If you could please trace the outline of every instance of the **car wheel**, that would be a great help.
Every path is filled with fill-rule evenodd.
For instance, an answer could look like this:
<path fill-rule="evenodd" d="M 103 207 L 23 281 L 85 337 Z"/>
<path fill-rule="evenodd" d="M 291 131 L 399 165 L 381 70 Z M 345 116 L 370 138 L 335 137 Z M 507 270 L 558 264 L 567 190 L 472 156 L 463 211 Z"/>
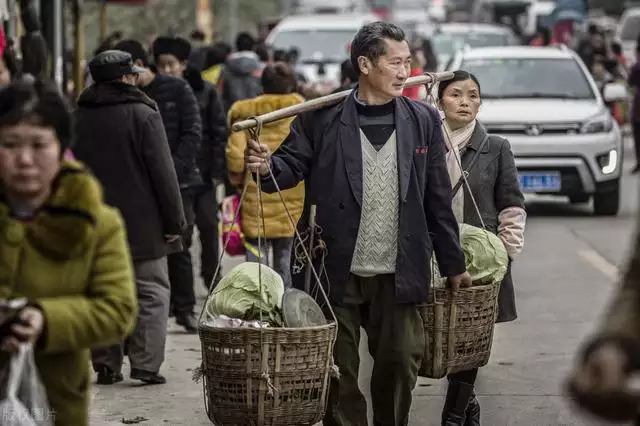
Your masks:
<path fill-rule="evenodd" d="M 610 186 L 604 191 L 599 191 L 594 194 L 594 213 L 599 216 L 614 216 L 618 214 L 620 205 L 620 189 L 619 180 L 617 180 L 614 185 Z"/>
<path fill-rule="evenodd" d="M 590 198 L 591 198 L 589 194 L 575 194 L 577 195 L 573 195 L 569 196 L 569 200 L 571 204 L 580 204 L 589 202 Z"/>

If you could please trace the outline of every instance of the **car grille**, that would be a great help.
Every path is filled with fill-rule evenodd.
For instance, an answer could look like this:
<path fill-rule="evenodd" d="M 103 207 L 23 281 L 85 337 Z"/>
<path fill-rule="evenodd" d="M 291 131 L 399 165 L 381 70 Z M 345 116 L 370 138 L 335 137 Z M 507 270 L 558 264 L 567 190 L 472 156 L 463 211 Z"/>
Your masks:
<path fill-rule="evenodd" d="M 493 134 L 516 135 L 527 135 L 534 136 L 554 134 L 574 134 L 579 132 L 581 127 L 579 123 L 563 123 L 543 124 L 531 123 L 529 124 L 489 124 L 485 126 L 488 132 Z"/>

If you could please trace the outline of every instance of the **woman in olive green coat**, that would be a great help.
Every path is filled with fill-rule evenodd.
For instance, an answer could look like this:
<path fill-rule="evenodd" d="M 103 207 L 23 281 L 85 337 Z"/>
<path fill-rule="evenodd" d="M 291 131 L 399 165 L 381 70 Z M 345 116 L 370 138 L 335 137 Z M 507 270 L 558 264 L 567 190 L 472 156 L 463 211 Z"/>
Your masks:
<path fill-rule="evenodd" d="M 123 222 L 118 212 L 104 204 L 99 183 L 81 164 L 62 160 L 63 152 L 71 143 L 72 118 L 68 106 L 55 87 L 38 82 L 34 84 L 15 83 L 0 91 L 0 298 L 7 299 L 26 297 L 30 304 L 19 314 L 24 323 L 13 326 L 11 335 L 0 342 L 0 352 L 15 352 L 22 341 L 29 341 L 35 344 L 36 363 L 47 393 L 51 409 L 59 426 L 88 426 L 90 391 L 90 348 L 115 343 L 125 338 L 134 326 L 137 305 L 134 282 Z"/>

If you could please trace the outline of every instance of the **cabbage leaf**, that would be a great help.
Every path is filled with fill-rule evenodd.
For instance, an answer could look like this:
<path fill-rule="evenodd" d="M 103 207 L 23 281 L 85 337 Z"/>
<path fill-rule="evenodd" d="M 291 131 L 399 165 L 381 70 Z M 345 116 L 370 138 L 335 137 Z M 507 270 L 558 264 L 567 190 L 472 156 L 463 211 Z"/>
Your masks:
<path fill-rule="evenodd" d="M 223 315 L 248 321 L 261 320 L 266 321 L 275 326 L 282 326 L 282 300 L 284 293 L 284 283 L 279 274 L 270 267 L 253 262 L 245 262 L 236 266 L 220 280 L 213 292 L 206 312 L 216 315 Z M 260 287 L 260 275 L 263 281 Z"/>
<path fill-rule="evenodd" d="M 470 274 L 473 285 L 482 285 L 497 284 L 501 283 L 505 276 L 507 271 L 509 260 L 507 251 L 501 239 L 493 233 L 471 225 L 459 223 L 460 235 L 460 242 L 465 258 L 466 271 Z M 432 281 L 436 287 L 445 287 L 446 278 L 441 276 L 436 262 L 434 262 Z"/>

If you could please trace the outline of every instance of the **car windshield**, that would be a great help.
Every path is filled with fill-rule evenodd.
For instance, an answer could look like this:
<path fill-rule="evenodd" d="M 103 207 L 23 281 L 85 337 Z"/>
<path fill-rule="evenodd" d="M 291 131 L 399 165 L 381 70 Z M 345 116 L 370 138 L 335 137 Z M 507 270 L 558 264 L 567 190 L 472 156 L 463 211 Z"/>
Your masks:
<path fill-rule="evenodd" d="M 475 75 L 481 83 L 482 98 L 549 98 L 572 99 L 595 99 L 595 94 L 585 75 L 577 62 L 570 58 L 489 58 L 485 59 L 471 59 L 463 61 L 460 68 Z"/>
<path fill-rule="evenodd" d="M 441 62 L 443 62 L 457 51 L 467 45 L 471 47 L 489 47 L 506 46 L 510 44 L 510 38 L 507 33 L 489 32 L 478 32 L 470 31 L 468 32 L 445 32 L 435 33 L 431 39 L 434 49 Z"/>
<path fill-rule="evenodd" d="M 288 50 L 295 47 L 300 51 L 300 62 L 321 60 L 325 61 L 340 62 L 348 57 L 348 47 L 358 29 L 356 27 L 352 30 L 346 30 L 342 29 L 338 30 L 327 29 L 317 30 L 312 29 L 304 30 L 284 30 L 277 33 L 273 39 L 272 44 L 275 49 L 284 49 Z"/>
<path fill-rule="evenodd" d="M 620 32 L 620 39 L 628 41 L 635 41 L 640 34 L 640 15 L 628 16 L 623 22 Z"/>

